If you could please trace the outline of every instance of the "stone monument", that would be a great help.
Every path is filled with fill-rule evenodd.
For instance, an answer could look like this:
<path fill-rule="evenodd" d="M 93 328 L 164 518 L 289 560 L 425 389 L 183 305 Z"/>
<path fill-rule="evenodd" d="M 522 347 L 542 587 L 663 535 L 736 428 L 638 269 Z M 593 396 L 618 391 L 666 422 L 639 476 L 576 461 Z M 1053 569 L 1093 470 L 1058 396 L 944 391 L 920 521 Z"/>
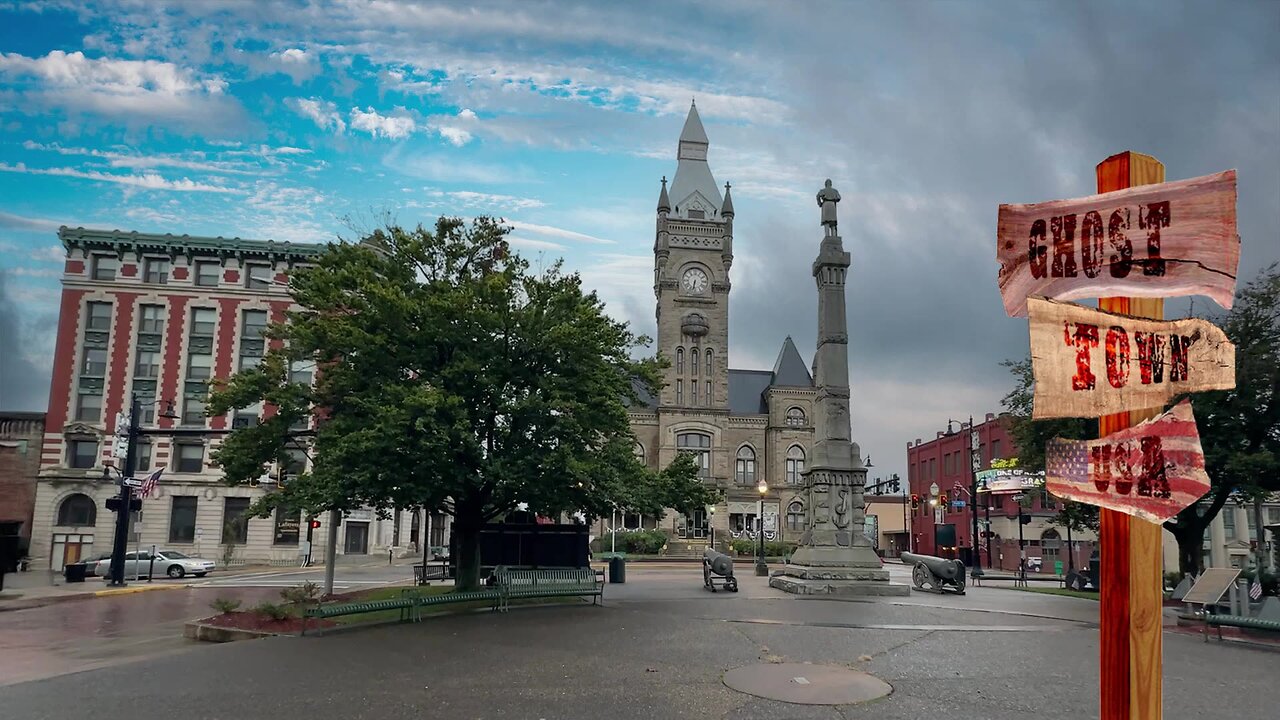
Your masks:
<path fill-rule="evenodd" d="M 845 285 L 850 259 L 838 232 L 836 206 L 841 198 L 829 179 L 817 194 L 824 234 L 818 256 L 811 267 L 818 289 L 818 337 L 814 364 L 817 395 L 814 411 L 816 429 L 812 460 L 803 474 L 805 502 L 809 523 L 798 548 L 780 575 L 772 577 L 769 585 L 795 594 L 872 595 L 908 595 L 911 589 L 906 584 L 892 584 L 863 529 L 865 517 L 863 492 L 867 471 L 858 445 L 851 440 L 850 401 Z"/>

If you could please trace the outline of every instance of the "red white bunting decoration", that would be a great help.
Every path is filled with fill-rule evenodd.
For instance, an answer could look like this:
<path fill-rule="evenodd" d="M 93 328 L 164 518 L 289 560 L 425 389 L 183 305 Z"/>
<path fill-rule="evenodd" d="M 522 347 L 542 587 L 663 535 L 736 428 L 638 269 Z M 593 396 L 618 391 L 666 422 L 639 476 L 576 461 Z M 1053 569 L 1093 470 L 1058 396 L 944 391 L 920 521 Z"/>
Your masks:
<path fill-rule="evenodd" d="M 1035 383 L 1033 413 L 1035 419 L 1063 417 L 1096 417 L 1131 410 L 1162 407 L 1174 398 L 1187 393 L 1234 388 L 1235 384 L 1235 349 L 1220 329 L 1203 319 L 1156 321 L 1109 313 L 1078 305 L 1033 298 L 1028 300 L 1030 319 L 1030 345 Z"/>
<path fill-rule="evenodd" d="M 999 207 L 997 256 L 1000 266 L 998 280 L 1006 311 L 1011 316 L 1025 316 L 1029 296 L 1042 295 L 1061 300 L 1110 296 L 1153 297 L 1207 295 L 1224 308 L 1231 308 L 1240 250 L 1236 218 L 1236 172 L 1231 170 L 1188 180 L 1147 185 L 1082 198 L 1031 204 L 1003 204 Z"/>
<path fill-rule="evenodd" d="M 1170 411 L 1131 428 L 1119 431 L 1098 440 L 1083 441 L 1055 438 L 1046 446 L 1046 489 L 1056 496 L 1130 514 L 1151 522 L 1162 523 L 1196 501 L 1208 491 L 1211 482 L 1204 469 L 1204 458 L 1190 402 L 1184 399 Z"/>

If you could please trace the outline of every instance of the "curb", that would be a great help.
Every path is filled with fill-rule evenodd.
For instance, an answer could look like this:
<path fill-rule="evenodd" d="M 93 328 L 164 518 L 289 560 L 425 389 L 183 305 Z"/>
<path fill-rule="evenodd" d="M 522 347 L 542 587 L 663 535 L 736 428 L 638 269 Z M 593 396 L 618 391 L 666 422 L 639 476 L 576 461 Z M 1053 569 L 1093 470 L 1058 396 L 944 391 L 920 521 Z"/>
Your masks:
<path fill-rule="evenodd" d="M 154 591 L 185 589 L 192 587 L 189 585 L 144 585 L 146 586 L 129 587 L 96 591 L 92 592 L 92 597 L 103 597 L 107 596 L 131 594 Z"/>
<path fill-rule="evenodd" d="M 261 638 L 278 636 L 279 633 L 229 628 L 225 628 L 197 621 L 185 622 L 183 634 L 186 638 L 199 641 L 220 643 L 261 639 Z M 291 633 L 287 636 L 296 636 Z"/>
<path fill-rule="evenodd" d="M 25 600 L 17 598 L 10 602 L 0 602 L 0 612 L 15 611 L 30 609 L 71 602 L 91 600 L 100 597 L 115 595 L 133 594 L 151 591 L 184 589 L 192 586 L 186 585 L 159 585 L 135 588 L 131 587 L 116 589 L 73 593 L 30 598 Z"/>

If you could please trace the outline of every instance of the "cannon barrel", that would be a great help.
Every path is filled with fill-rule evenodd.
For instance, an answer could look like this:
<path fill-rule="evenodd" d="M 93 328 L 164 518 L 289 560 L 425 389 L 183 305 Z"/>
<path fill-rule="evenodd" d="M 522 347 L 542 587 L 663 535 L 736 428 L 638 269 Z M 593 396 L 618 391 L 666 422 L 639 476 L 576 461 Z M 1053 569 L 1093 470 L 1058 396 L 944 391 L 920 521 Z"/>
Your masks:
<path fill-rule="evenodd" d="M 902 563 L 913 565 L 922 564 L 934 575 L 945 580 L 964 579 L 964 565 L 960 561 L 942 558 L 934 556 L 903 552 L 901 556 Z"/>
<path fill-rule="evenodd" d="M 705 564 L 714 574 L 725 577 L 733 577 L 733 561 L 729 556 L 710 548 L 708 548 L 704 553 L 703 559 Z"/>

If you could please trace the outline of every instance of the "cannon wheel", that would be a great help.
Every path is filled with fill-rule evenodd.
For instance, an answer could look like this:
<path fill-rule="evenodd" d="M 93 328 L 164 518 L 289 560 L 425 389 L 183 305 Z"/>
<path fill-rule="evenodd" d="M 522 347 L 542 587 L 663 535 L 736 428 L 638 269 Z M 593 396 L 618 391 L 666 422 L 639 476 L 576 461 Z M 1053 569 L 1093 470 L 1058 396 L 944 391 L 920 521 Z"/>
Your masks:
<path fill-rule="evenodd" d="M 965 589 L 965 579 L 958 579 L 954 582 L 957 592 L 964 593 Z"/>
<path fill-rule="evenodd" d="M 738 586 L 735 578 L 731 578 L 726 585 L 726 589 L 734 593 L 738 592 Z"/>
<path fill-rule="evenodd" d="M 703 568 L 704 586 L 708 588 L 713 592 L 715 592 L 715 589 L 711 579 L 711 573 L 709 568 L 704 562 Z"/>
<path fill-rule="evenodd" d="M 932 584 L 931 574 L 927 567 L 922 563 L 918 563 L 913 567 L 912 577 L 915 585 L 920 588 L 924 588 L 926 583 Z"/>

